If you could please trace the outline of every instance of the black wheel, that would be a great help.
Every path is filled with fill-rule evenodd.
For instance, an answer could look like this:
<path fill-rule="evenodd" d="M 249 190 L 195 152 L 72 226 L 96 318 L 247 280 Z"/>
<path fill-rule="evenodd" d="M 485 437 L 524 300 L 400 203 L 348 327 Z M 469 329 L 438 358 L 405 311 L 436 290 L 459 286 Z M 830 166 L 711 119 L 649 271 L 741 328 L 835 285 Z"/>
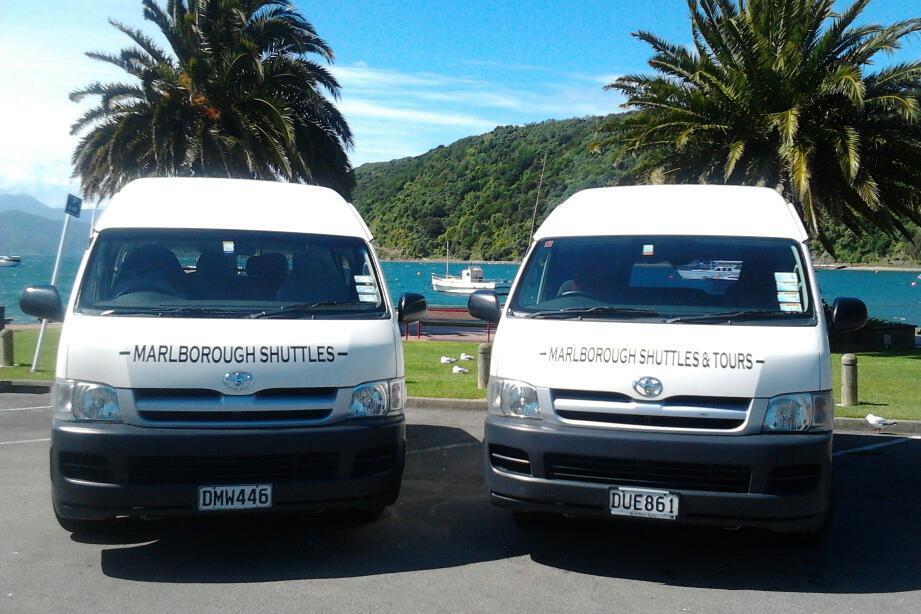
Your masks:
<path fill-rule="evenodd" d="M 384 506 L 377 506 L 379 507 L 365 508 L 360 508 L 352 510 L 351 516 L 358 524 L 369 524 L 378 521 L 381 517 L 385 508 Z"/>
<path fill-rule="evenodd" d="M 530 512 L 519 510 L 513 510 L 513 521 L 519 528 L 526 529 L 532 528 L 538 525 L 543 521 L 547 519 L 548 515 L 538 512 Z"/>

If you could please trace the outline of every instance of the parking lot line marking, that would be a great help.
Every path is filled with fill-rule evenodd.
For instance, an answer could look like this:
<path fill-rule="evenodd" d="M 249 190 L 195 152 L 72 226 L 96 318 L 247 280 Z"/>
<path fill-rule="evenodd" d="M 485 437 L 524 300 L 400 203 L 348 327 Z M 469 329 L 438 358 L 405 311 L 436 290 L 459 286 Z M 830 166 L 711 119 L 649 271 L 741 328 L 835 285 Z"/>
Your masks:
<path fill-rule="evenodd" d="M 22 444 L 27 443 L 46 442 L 50 441 L 50 438 L 38 438 L 40 439 L 35 439 L 12 441 L 0 441 L 0 445 Z"/>
<path fill-rule="evenodd" d="M 838 451 L 832 455 L 836 457 L 858 452 L 867 451 L 900 444 L 915 440 L 921 440 L 921 436 L 909 436 L 911 437 L 906 437 L 870 445 Z"/>
<path fill-rule="evenodd" d="M 477 446 L 481 445 L 481 442 L 477 441 L 478 442 L 468 442 L 431 447 L 407 451 L 405 455 L 410 455 L 431 452 L 444 450 L 457 448 Z"/>
<path fill-rule="evenodd" d="M 7 412 L 22 411 L 38 409 L 49 409 L 52 407 L 49 405 L 47 406 L 35 406 L 12 408 L 0 408 L 0 412 Z"/>

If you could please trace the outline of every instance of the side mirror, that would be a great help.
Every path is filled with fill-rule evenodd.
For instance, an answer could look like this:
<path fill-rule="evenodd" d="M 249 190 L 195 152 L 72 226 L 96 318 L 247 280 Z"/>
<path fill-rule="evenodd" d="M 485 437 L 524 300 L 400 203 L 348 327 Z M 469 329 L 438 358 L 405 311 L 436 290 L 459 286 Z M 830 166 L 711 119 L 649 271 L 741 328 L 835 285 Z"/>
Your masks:
<path fill-rule="evenodd" d="M 58 290 L 52 285 L 33 285 L 23 289 L 20 299 L 20 308 L 22 312 L 40 319 L 52 321 L 63 321 L 63 309 L 61 299 Z"/>
<path fill-rule="evenodd" d="M 411 323 L 419 320 L 427 313 L 427 302 L 425 297 L 419 294 L 413 293 L 404 293 L 400 298 L 397 310 L 398 314 L 398 321 L 402 323 Z"/>
<path fill-rule="evenodd" d="M 868 316 L 867 306 L 859 299 L 847 297 L 839 297 L 834 302 L 832 308 L 832 317 L 831 326 L 834 331 L 840 333 L 852 331 L 862 328 L 866 323 Z"/>
<path fill-rule="evenodd" d="M 495 291 L 487 290 L 478 290 L 471 294 L 468 300 L 468 312 L 474 317 L 478 319 L 497 324 L 501 316 L 498 296 Z"/>

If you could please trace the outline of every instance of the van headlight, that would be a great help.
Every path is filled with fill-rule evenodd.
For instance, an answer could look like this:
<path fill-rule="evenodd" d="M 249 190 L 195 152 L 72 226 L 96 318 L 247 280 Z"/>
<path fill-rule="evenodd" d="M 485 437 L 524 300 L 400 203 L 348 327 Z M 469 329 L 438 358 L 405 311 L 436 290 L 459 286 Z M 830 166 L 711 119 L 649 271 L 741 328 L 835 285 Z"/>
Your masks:
<path fill-rule="evenodd" d="M 349 417 L 377 417 L 392 414 L 401 414 L 403 410 L 405 395 L 405 379 L 397 379 L 364 383 L 357 386 L 353 389 L 352 396 L 348 412 Z"/>
<path fill-rule="evenodd" d="M 520 381 L 491 377 L 487 389 L 489 411 L 494 414 L 520 418 L 541 419 L 540 407 L 536 388 L 530 384 Z"/>
<path fill-rule="evenodd" d="M 832 429 L 834 414 L 834 406 L 831 391 L 819 391 L 821 392 L 787 394 L 776 396 L 770 399 L 766 410 L 762 428 L 762 432 L 781 432 L 828 431 Z"/>
<path fill-rule="evenodd" d="M 52 403 L 54 418 L 61 420 L 98 421 L 106 421 L 113 422 L 120 421 L 120 415 L 116 392 L 114 388 L 100 384 L 59 379 L 55 381 L 52 393 Z"/>

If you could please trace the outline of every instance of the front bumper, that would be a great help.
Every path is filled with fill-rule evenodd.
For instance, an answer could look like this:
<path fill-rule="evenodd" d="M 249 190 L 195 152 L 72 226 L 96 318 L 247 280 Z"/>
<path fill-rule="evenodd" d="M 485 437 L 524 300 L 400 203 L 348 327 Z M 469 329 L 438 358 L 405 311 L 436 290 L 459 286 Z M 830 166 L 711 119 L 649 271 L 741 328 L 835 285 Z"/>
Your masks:
<path fill-rule="evenodd" d="M 61 517 L 79 519 L 102 519 L 121 515 L 142 516 L 173 516 L 199 513 L 208 514 L 227 512 L 197 512 L 198 486 L 272 483 L 273 501 L 270 511 L 324 510 L 342 508 L 372 508 L 393 504 L 399 491 L 405 456 L 405 421 L 402 416 L 379 420 L 353 421 L 318 427 L 274 429 L 191 429 L 149 428 L 120 424 L 97 425 L 55 421 L 52 428 L 51 477 L 55 510 Z"/>
<path fill-rule="evenodd" d="M 699 435 L 627 431 L 571 426 L 488 415 L 485 432 L 486 482 L 493 503 L 506 508 L 610 518 L 609 495 L 611 485 L 664 489 L 679 495 L 679 514 L 677 522 L 721 526 L 752 526 L 784 531 L 809 531 L 821 527 L 831 504 L 832 433 L 777 435 L 762 434 L 742 436 Z M 724 476 L 723 466 L 733 466 L 734 484 L 719 482 L 719 488 L 733 488 L 734 492 L 718 491 L 696 486 L 688 487 L 691 472 L 700 483 L 707 482 L 707 468 L 716 468 L 710 475 Z M 528 465 L 518 461 L 503 462 L 496 454 L 509 458 L 523 453 L 527 453 Z M 569 475 L 560 480 L 559 459 L 564 457 L 570 465 Z M 620 477 L 607 479 L 605 471 Z"/>

